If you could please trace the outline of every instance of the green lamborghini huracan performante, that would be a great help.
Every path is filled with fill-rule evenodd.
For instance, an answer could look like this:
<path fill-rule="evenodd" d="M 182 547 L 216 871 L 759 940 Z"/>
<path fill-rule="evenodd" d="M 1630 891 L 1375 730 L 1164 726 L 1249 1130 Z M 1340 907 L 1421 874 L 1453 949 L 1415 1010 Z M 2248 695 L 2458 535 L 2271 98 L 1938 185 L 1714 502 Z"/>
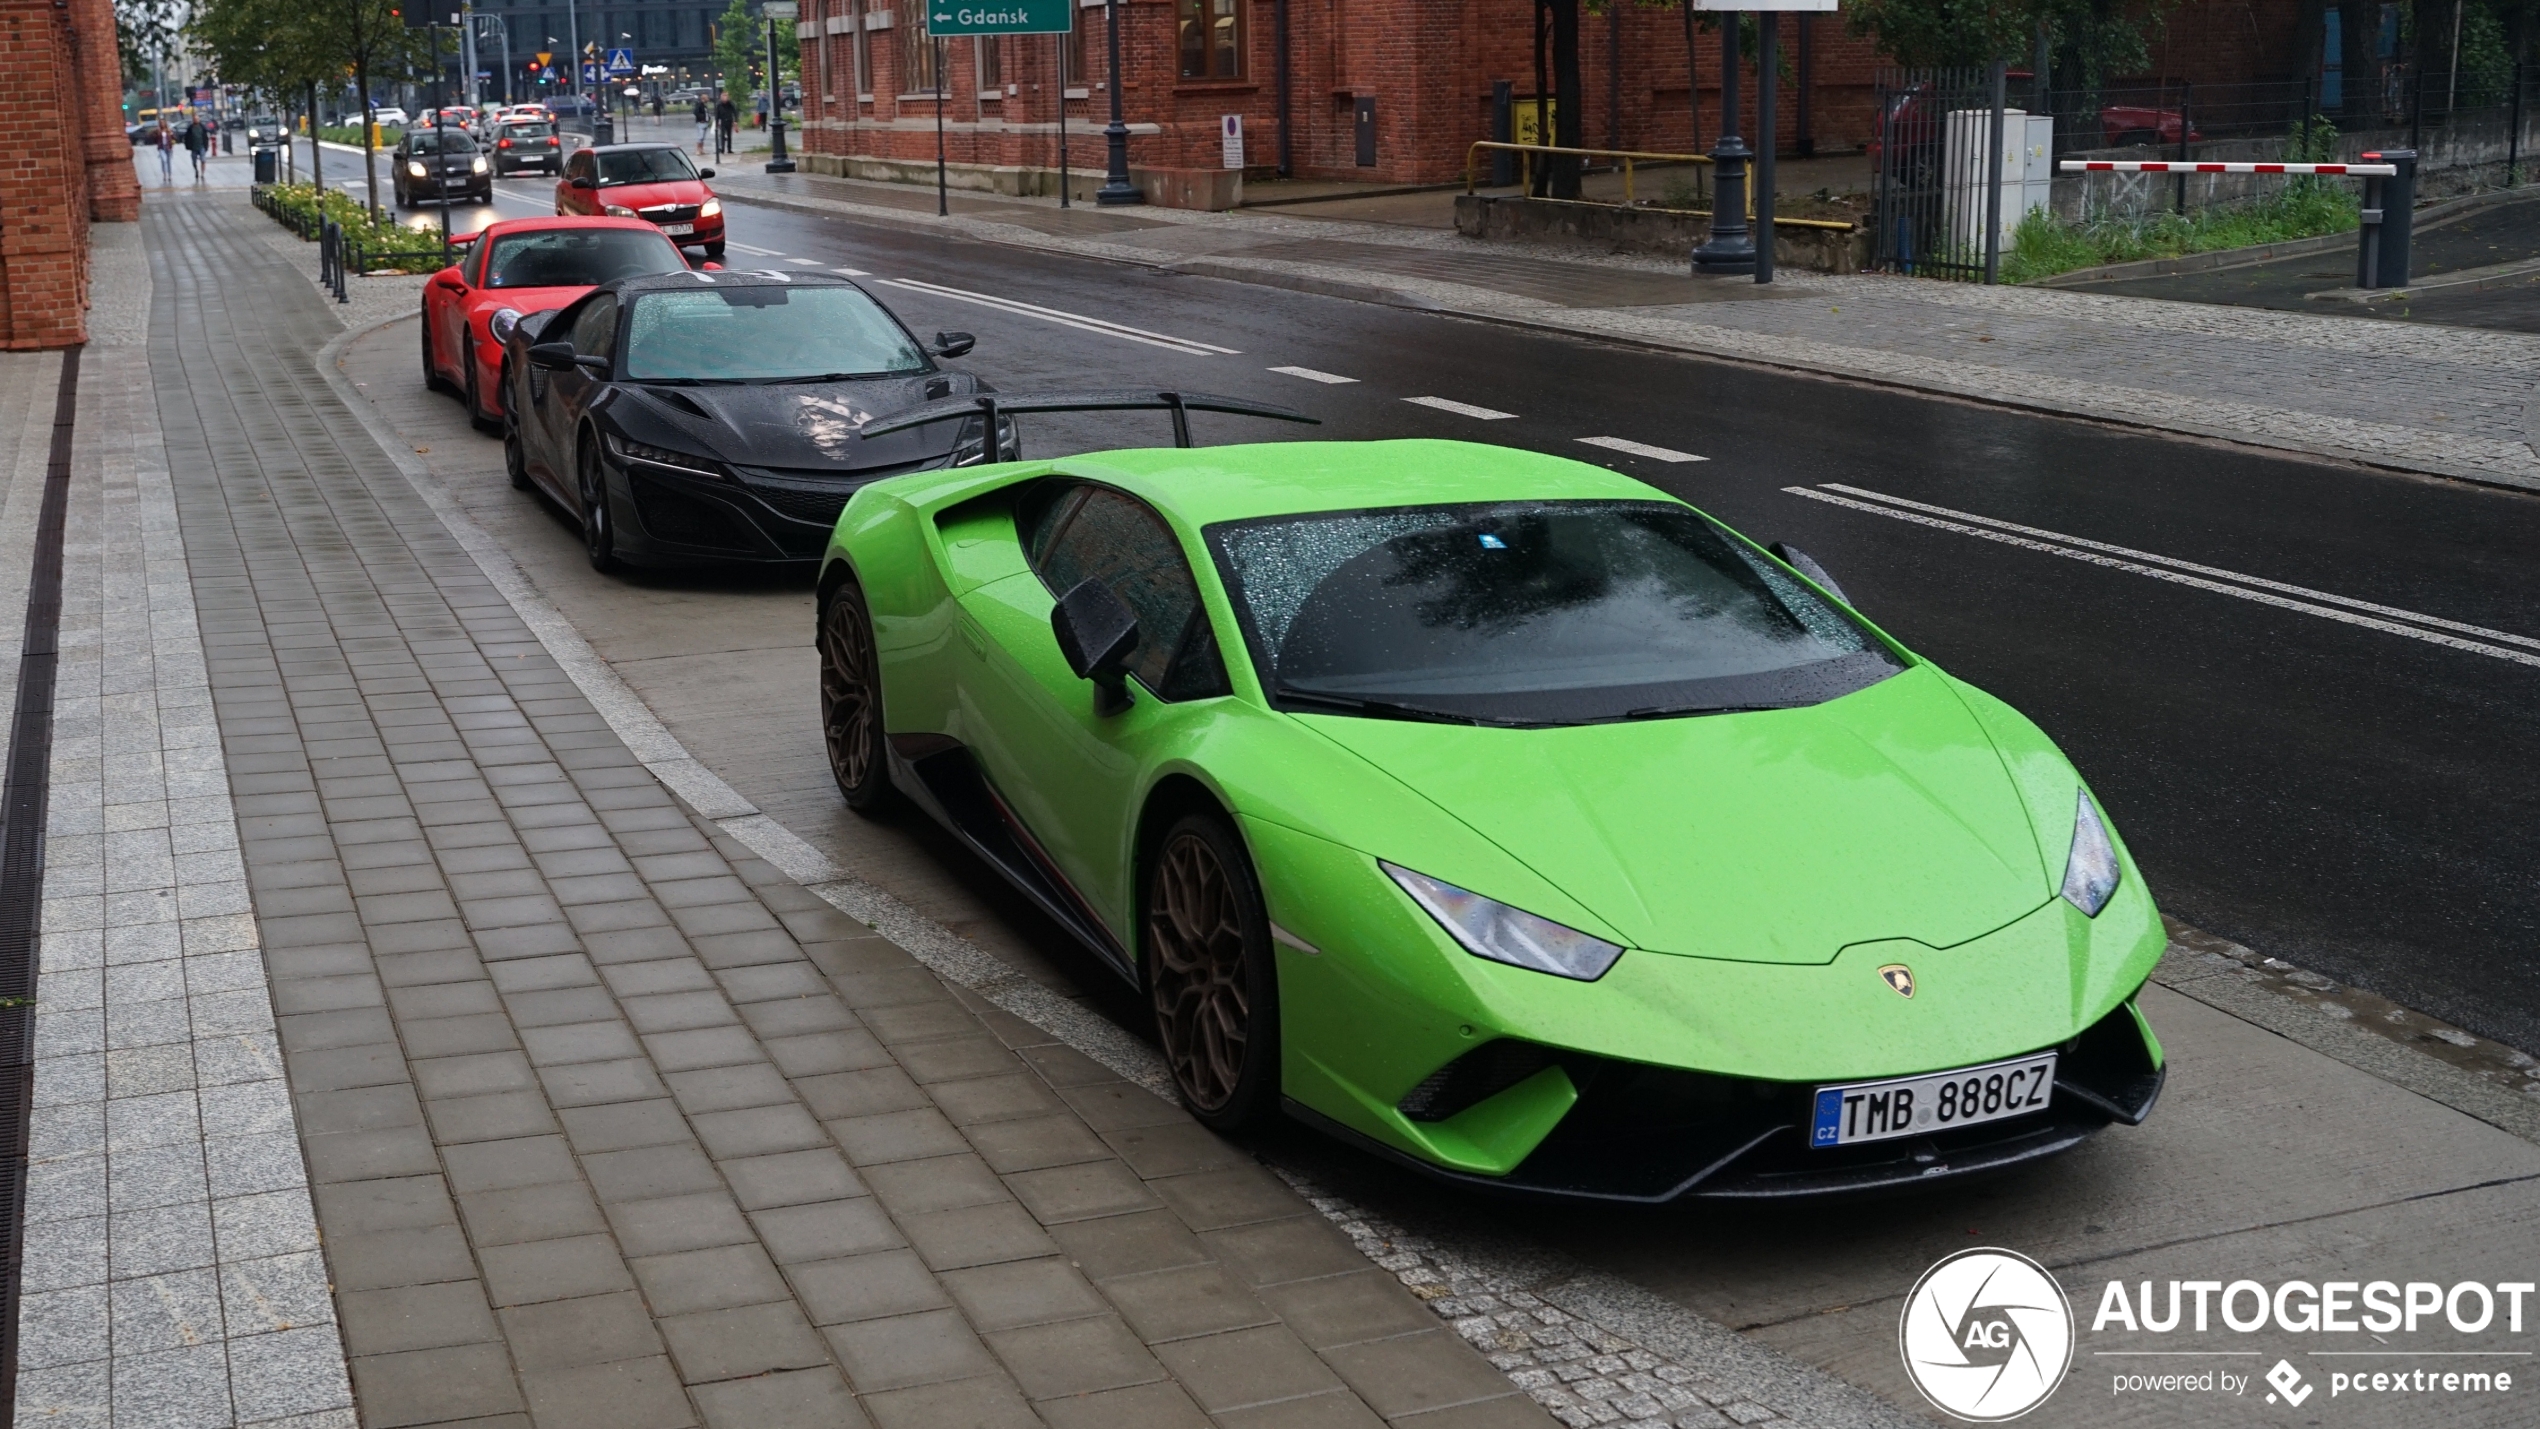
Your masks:
<path fill-rule="evenodd" d="M 1424 440 L 1167 448 L 931 471 L 865 485 L 843 510 L 818 583 L 822 714 L 836 782 L 858 811 L 908 801 L 947 827 L 1143 996 L 1184 1103 L 1204 1123 L 1227 1130 L 1280 1109 L 1373 1151 L 1477 1188 L 1626 1201 L 1787 1196 L 1891 1187 L 2001 1169 L 2068 1149 L 2111 1122 L 2140 1123 L 2161 1091 L 2164 1054 L 2134 1001 L 2165 945 L 2153 898 L 2076 770 L 2027 718 L 1890 641 L 1799 551 L 1763 548 L 1657 489 L 1596 466 L 1504 447 Z"/>

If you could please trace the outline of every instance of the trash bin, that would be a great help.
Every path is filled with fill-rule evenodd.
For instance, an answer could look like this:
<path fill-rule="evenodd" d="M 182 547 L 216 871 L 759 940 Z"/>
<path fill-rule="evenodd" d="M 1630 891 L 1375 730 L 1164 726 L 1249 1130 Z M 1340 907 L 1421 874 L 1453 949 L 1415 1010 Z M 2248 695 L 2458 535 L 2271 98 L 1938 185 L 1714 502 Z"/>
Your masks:
<path fill-rule="evenodd" d="M 273 184 L 279 180 L 279 150 L 271 147 L 258 147 L 253 150 L 253 174 L 255 184 Z"/>

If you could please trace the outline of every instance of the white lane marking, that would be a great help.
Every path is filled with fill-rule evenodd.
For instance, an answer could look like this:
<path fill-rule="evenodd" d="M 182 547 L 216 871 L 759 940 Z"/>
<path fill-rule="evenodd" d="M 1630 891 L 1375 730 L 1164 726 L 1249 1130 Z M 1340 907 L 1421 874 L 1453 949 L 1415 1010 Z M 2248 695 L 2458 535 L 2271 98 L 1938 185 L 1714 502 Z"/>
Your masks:
<path fill-rule="evenodd" d="M 1406 402 L 1485 421 L 1515 419 L 1515 414 L 1432 396 L 1402 398 Z"/>
<path fill-rule="evenodd" d="M 796 257 L 791 257 L 784 260 L 790 263 L 807 267 L 821 267 L 826 266 L 820 260 Z"/>
<path fill-rule="evenodd" d="M 849 267 L 836 267 L 832 271 L 839 275 L 849 277 L 865 277 L 871 275 L 865 270 Z"/>
<path fill-rule="evenodd" d="M 2540 654 L 2475 641 L 2248 587 L 2239 586 L 2054 542 L 1843 496 L 1826 491 L 1794 486 L 1782 488 L 1787 492 L 1842 507 L 2158 579 L 2258 603 L 2540 668 Z M 2523 637 L 2487 631 L 2496 638 L 2523 643 L 2532 643 Z M 2406 612 L 2393 612 L 2432 624 L 2454 625 Z"/>
<path fill-rule="evenodd" d="M 778 251 L 760 248 L 733 241 L 727 240 L 727 246 L 731 249 L 756 256 L 777 257 L 785 256 Z"/>
<path fill-rule="evenodd" d="M 1610 436 L 1595 436 L 1577 439 L 1582 443 L 1653 460 L 1670 463 L 1681 463 L 1707 461 L 1707 457 Z"/>
<path fill-rule="evenodd" d="M 1239 355 L 1237 350 L 1123 325 L 1096 318 L 986 294 L 916 280 L 881 279 L 892 286 L 974 304 L 1082 330 L 1195 355 Z"/>
<path fill-rule="evenodd" d="M 2383 605 L 2279 581 L 1977 515 L 1839 483 L 1825 483 L 1826 489 L 1992 528 L 2149 563 L 2472 636 L 2540 650 L 2540 638 L 2529 637 Z"/>
<path fill-rule="evenodd" d="M 1269 371 L 1319 383 L 1334 385 L 1356 384 L 1359 379 L 1328 373 L 1305 367 L 1289 365 L 1269 367 Z"/>

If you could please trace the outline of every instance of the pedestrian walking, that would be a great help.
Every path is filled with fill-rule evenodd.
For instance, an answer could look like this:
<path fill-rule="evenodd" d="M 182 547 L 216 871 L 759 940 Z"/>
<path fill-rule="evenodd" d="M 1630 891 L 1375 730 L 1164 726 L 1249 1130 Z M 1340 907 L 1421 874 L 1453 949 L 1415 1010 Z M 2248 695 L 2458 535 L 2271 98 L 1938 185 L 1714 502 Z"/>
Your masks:
<path fill-rule="evenodd" d="M 707 156 L 707 148 L 711 135 L 712 117 L 704 98 L 701 94 L 693 102 L 693 119 L 695 124 L 697 154 L 702 157 Z"/>
<path fill-rule="evenodd" d="M 763 130 L 767 127 L 768 104 L 768 98 L 765 92 L 761 91 L 755 98 L 755 127 Z"/>
<path fill-rule="evenodd" d="M 738 117 L 738 111 L 727 91 L 720 94 L 716 107 L 717 141 L 717 153 L 733 152 L 733 133 Z"/>
<path fill-rule="evenodd" d="M 200 119 L 196 118 L 189 122 L 184 133 L 183 143 L 189 155 L 194 182 L 204 182 L 206 160 L 210 139 L 209 132 Z"/>
<path fill-rule="evenodd" d="M 173 135 L 163 116 L 159 121 L 152 137 L 153 144 L 157 151 L 163 186 L 172 185 L 172 157 L 174 149 Z"/>

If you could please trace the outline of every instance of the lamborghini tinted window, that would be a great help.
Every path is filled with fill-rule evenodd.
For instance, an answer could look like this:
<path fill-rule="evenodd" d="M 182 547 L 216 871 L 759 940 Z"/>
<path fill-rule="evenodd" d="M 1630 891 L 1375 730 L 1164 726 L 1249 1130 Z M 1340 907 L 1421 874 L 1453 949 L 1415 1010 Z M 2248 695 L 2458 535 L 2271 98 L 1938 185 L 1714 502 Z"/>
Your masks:
<path fill-rule="evenodd" d="M 1018 513 L 1032 566 L 1055 597 L 1092 578 L 1106 583 L 1137 616 L 1140 637 L 1128 671 L 1164 700 L 1206 698 L 1229 692 L 1224 667 L 1192 575 L 1169 528 L 1141 502 L 1106 487 L 1069 486 Z"/>
<path fill-rule="evenodd" d="M 1534 724 L 1577 723 L 1813 704 L 1885 678 L 1902 664 L 1846 614 L 1690 509 L 1659 503 L 1582 502 L 1455 506 L 1319 514 L 1220 524 L 1206 532 L 1235 601 L 1265 687 L 1287 708 L 1398 717 Z"/>

